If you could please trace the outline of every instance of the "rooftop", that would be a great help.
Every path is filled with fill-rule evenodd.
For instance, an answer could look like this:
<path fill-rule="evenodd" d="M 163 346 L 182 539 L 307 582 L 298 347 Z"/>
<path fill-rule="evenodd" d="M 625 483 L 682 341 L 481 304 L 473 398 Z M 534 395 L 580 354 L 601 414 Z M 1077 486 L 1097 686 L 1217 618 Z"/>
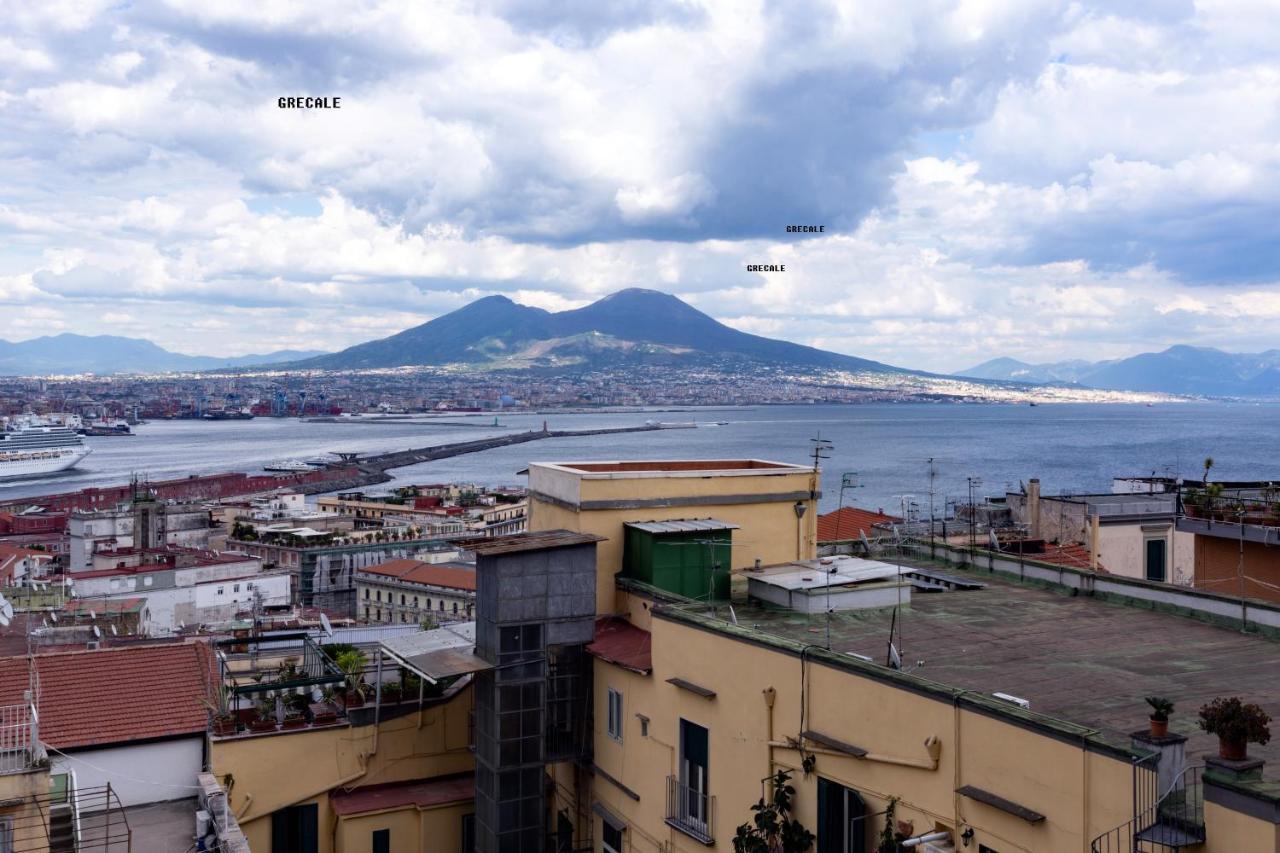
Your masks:
<path fill-rule="evenodd" d="M 454 565 L 445 565 L 433 564 L 406 558 L 393 560 L 373 566 L 363 567 L 357 570 L 358 574 L 375 575 L 390 579 L 433 586 L 474 592 L 476 588 L 476 574 L 473 568 L 465 568 Z"/>
<path fill-rule="evenodd" d="M 485 556 L 593 543 L 603 541 L 604 537 L 564 530 L 550 530 L 515 534 L 508 536 L 479 539 L 460 544 L 464 549 Z"/>
<path fill-rule="evenodd" d="M 873 526 L 879 524 L 886 525 L 900 523 L 903 519 L 877 511 L 872 511 L 854 507 L 844 507 L 837 510 L 819 515 L 817 521 L 817 534 L 819 543 L 840 542 L 857 539 L 860 534 L 870 537 L 878 535 L 879 531 L 873 530 Z"/>
<path fill-rule="evenodd" d="M 1166 696 L 1176 704 L 1169 731 L 1188 736 L 1188 758 L 1194 760 L 1217 751 L 1216 739 L 1198 730 L 1197 710 L 1216 697 L 1237 695 L 1280 719 L 1280 641 L 1180 616 L 1013 582 L 985 572 L 968 572 L 947 567 L 950 574 L 983 582 L 986 588 L 916 595 L 899 619 L 899 651 L 910 675 L 944 686 L 987 694 L 999 692 L 1030 700 L 1030 711 L 1099 730 L 1123 741 L 1130 732 L 1147 728 L 1146 696 Z M 831 613 L 832 650 L 884 663 L 893 607 Z M 738 625 L 806 644 L 822 642 L 826 616 L 735 604 Z M 1250 753 L 1267 760 L 1273 770 L 1280 770 L 1280 738 L 1265 746 L 1250 745 Z"/>
<path fill-rule="evenodd" d="M 623 526 L 654 534 L 706 531 L 718 531 L 739 529 L 739 525 L 710 518 L 704 519 L 683 519 L 663 521 L 633 522 L 626 522 Z"/>
<path fill-rule="evenodd" d="M 203 700 L 210 698 L 214 676 L 213 655 L 203 641 L 157 645 L 116 647 L 110 649 L 39 654 L 34 657 L 39 679 L 38 705 L 41 740 L 60 750 L 204 733 L 207 726 L 207 710 Z M 0 705 L 21 703 L 28 684 L 28 665 L 26 657 L 0 658 Z"/>
<path fill-rule="evenodd" d="M 701 475 L 713 472 L 758 473 L 797 473 L 812 470 L 804 466 L 758 459 L 712 459 L 708 460 L 661 460 L 531 463 L 530 468 L 546 468 L 575 473 L 586 477 L 686 475 Z"/>
<path fill-rule="evenodd" d="M 341 816 L 402 808 L 410 806 L 422 809 L 443 805 L 470 801 L 474 797 L 473 774 L 468 773 L 454 776 L 361 786 L 347 791 L 338 790 L 330 794 L 330 801 L 334 812 Z"/>

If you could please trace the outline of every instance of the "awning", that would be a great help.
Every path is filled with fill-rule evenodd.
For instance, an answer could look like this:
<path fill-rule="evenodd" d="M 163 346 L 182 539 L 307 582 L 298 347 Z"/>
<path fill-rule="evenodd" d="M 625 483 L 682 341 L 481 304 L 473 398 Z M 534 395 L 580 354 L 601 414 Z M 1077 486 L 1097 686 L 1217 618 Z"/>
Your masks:
<path fill-rule="evenodd" d="M 475 654 L 475 621 L 456 623 L 424 632 L 385 639 L 380 644 L 383 651 L 403 666 L 432 683 L 448 678 L 492 669 L 494 665 Z"/>

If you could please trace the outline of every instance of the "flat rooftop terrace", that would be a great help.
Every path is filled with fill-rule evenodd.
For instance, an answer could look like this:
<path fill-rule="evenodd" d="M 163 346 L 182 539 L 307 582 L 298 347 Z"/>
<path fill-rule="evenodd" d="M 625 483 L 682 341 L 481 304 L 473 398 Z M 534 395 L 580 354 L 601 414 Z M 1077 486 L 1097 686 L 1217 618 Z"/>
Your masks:
<path fill-rule="evenodd" d="M 1280 778 L 1280 641 L 1170 613 L 1154 611 L 1062 591 L 1018 584 L 993 574 L 946 568 L 946 572 L 986 584 L 982 589 L 916 593 L 899 618 L 900 648 L 904 671 L 951 687 L 989 694 L 1001 692 L 1029 700 L 1031 711 L 1122 737 L 1148 727 L 1145 696 L 1165 696 L 1176 704 L 1169 731 L 1188 736 L 1188 760 L 1194 763 L 1217 751 L 1217 738 L 1198 730 L 1198 708 L 1215 697 L 1236 695 L 1262 706 L 1275 719 L 1273 740 L 1267 746 L 1249 745 L 1250 754 L 1267 760 L 1266 777 Z M 862 655 L 885 664 L 892 608 L 831 613 L 831 650 Z M 805 643 L 824 644 L 826 617 L 752 605 L 735 605 L 738 625 Z M 904 561 L 903 566 L 929 564 Z"/>

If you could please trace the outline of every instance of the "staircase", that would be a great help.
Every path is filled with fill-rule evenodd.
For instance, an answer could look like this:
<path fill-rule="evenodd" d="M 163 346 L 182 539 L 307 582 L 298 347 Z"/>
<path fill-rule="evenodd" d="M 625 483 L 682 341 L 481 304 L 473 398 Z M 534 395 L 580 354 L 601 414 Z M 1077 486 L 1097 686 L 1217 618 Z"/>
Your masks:
<path fill-rule="evenodd" d="M 1090 853 L 1158 853 L 1162 851 L 1175 851 L 1205 843 L 1206 837 L 1204 818 L 1203 791 L 1201 777 L 1204 767 L 1199 765 L 1186 768 L 1176 776 L 1172 785 L 1155 802 L 1135 810 L 1135 818 L 1093 840 Z"/>

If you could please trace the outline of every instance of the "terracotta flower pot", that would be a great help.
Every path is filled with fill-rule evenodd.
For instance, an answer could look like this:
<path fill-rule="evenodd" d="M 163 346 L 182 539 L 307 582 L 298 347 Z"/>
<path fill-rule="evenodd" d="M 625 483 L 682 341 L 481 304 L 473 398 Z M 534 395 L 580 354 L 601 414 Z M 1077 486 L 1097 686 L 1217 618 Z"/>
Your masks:
<path fill-rule="evenodd" d="M 298 715 L 298 716 L 286 716 L 282 725 L 283 729 L 299 729 L 307 727 L 307 720 L 305 716 Z"/>
<path fill-rule="evenodd" d="M 1165 737 L 1168 733 L 1168 720 L 1158 720 L 1153 717 L 1149 719 L 1151 737 Z"/>
<path fill-rule="evenodd" d="M 1243 760 L 1247 758 L 1247 741 L 1243 740 L 1228 740 L 1220 737 L 1219 742 L 1219 754 L 1221 758 L 1228 760 Z"/>
<path fill-rule="evenodd" d="M 250 724 L 250 730 L 256 733 L 271 732 L 276 730 L 276 721 L 272 719 L 255 719 Z"/>
<path fill-rule="evenodd" d="M 337 714 L 332 711 L 328 711 L 315 714 L 313 721 L 313 725 L 318 726 L 335 724 L 337 721 Z"/>
<path fill-rule="evenodd" d="M 229 736 L 235 734 L 237 727 L 237 722 L 235 717 L 215 717 L 213 724 L 213 734 L 217 736 Z"/>

